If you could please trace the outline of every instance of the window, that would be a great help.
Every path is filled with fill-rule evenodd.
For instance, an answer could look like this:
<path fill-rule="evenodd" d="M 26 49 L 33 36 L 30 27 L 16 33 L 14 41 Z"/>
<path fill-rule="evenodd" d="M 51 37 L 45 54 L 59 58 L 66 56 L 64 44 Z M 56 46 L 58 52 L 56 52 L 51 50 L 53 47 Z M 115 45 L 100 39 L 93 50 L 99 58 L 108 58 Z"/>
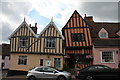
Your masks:
<path fill-rule="evenodd" d="M 60 63 L 61 65 L 60 58 L 54 58 L 54 67 L 56 68 L 60 68 L 61 67 Z"/>
<path fill-rule="evenodd" d="M 107 38 L 107 33 L 105 32 L 100 32 L 100 38 Z"/>
<path fill-rule="evenodd" d="M 85 41 L 85 38 L 83 33 L 72 33 L 71 35 L 73 43 L 74 42 L 80 42 Z"/>
<path fill-rule="evenodd" d="M 43 59 L 40 59 L 40 66 L 43 66 Z"/>
<path fill-rule="evenodd" d="M 43 68 L 38 68 L 34 71 L 43 72 L 44 72 Z"/>
<path fill-rule="evenodd" d="M 102 51 L 102 62 L 105 63 L 109 63 L 114 62 L 114 56 L 113 51 Z"/>
<path fill-rule="evenodd" d="M 97 66 L 92 66 L 87 69 L 91 71 L 98 70 Z"/>
<path fill-rule="evenodd" d="M 54 70 L 50 68 L 44 68 L 44 72 L 53 72 Z"/>
<path fill-rule="evenodd" d="M 27 48 L 29 45 L 29 37 L 20 37 L 19 40 L 19 47 L 22 48 Z"/>
<path fill-rule="evenodd" d="M 26 65 L 27 63 L 27 56 L 19 56 L 18 60 L 18 64 L 21 65 Z"/>
<path fill-rule="evenodd" d="M 55 48 L 55 38 L 46 38 L 45 41 L 45 48 Z"/>

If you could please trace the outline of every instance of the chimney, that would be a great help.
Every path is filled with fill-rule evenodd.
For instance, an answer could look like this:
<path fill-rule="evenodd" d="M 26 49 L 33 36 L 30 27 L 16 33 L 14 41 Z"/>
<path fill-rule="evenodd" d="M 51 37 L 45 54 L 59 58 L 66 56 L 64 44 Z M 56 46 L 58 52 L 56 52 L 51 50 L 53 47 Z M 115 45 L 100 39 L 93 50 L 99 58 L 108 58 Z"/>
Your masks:
<path fill-rule="evenodd" d="M 29 27 L 31 27 L 31 24 L 29 24 Z"/>
<path fill-rule="evenodd" d="M 35 23 L 35 27 L 37 27 L 37 23 Z"/>
<path fill-rule="evenodd" d="M 86 18 L 86 13 L 85 16 Z"/>
<path fill-rule="evenodd" d="M 36 25 L 31 27 L 31 23 L 30 26 L 32 30 L 33 30 L 36 35 L 37 33 L 37 23 L 34 24 Z"/>
<path fill-rule="evenodd" d="M 95 22 L 93 20 L 93 16 L 86 16 L 86 13 L 84 19 L 88 22 Z"/>

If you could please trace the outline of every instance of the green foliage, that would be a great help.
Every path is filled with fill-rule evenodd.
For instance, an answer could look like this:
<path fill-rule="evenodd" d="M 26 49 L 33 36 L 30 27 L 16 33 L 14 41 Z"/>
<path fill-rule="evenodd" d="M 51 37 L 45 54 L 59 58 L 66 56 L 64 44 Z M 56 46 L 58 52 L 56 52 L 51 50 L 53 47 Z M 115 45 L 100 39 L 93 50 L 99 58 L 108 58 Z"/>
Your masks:
<path fill-rule="evenodd" d="M 69 71 L 69 69 L 70 69 L 68 65 L 64 64 L 63 67 L 64 72 L 65 71 Z"/>

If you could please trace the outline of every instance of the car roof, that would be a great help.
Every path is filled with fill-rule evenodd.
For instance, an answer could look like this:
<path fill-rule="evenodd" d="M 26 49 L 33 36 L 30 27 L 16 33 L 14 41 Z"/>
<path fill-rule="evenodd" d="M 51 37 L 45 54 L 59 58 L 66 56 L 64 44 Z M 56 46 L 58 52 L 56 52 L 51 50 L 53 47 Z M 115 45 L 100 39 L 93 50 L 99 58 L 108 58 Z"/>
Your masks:
<path fill-rule="evenodd" d="M 105 66 L 111 68 L 109 66 L 98 64 L 94 64 L 96 65 L 91 65 L 86 67 L 80 70 L 86 69 L 92 66 Z"/>
<path fill-rule="evenodd" d="M 39 67 L 34 67 L 37 68 L 51 68 L 56 69 L 53 67 L 45 66 L 41 66 Z"/>

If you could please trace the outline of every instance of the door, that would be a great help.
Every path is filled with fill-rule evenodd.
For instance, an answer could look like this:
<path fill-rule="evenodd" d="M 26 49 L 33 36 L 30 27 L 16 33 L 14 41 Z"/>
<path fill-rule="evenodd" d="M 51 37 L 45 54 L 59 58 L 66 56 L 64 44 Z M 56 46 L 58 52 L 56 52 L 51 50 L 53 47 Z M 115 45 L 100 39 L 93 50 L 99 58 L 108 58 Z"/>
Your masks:
<path fill-rule="evenodd" d="M 51 60 L 46 60 L 45 62 L 45 66 L 51 66 Z"/>

